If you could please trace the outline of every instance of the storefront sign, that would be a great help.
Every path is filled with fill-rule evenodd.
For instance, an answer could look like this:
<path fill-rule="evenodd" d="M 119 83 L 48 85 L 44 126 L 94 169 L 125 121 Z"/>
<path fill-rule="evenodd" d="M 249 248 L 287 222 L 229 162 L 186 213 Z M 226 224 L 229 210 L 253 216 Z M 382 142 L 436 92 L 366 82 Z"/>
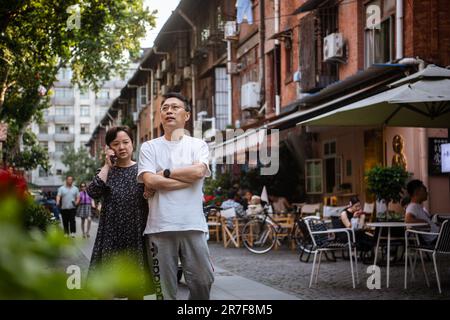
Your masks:
<path fill-rule="evenodd" d="M 428 159 L 429 175 L 441 175 L 445 172 L 441 169 L 443 169 L 442 158 L 442 151 L 441 146 L 449 143 L 449 139 L 447 138 L 429 138 L 429 152 Z"/>

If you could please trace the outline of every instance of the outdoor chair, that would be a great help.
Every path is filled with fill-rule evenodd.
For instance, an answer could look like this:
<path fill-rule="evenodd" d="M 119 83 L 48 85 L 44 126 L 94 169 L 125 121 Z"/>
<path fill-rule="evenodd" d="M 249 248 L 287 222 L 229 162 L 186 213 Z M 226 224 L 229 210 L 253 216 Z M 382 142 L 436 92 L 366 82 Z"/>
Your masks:
<path fill-rule="evenodd" d="M 309 286 L 311 288 L 315 274 L 315 283 L 317 285 L 322 253 L 341 251 L 348 250 L 350 259 L 350 266 L 353 288 L 355 288 L 355 271 L 356 273 L 356 282 L 359 282 L 358 274 L 357 261 L 356 248 L 354 245 L 355 239 L 354 234 L 351 229 L 342 228 L 336 229 L 327 229 L 326 224 L 317 217 L 312 216 L 304 219 L 313 243 L 312 249 L 312 253 L 314 253 L 314 257 Z M 346 243 L 333 240 L 333 236 L 340 233 L 346 235 L 347 239 Z M 317 270 L 315 268 L 318 254 L 319 256 Z"/>
<path fill-rule="evenodd" d="M 407 288 L 407 274 L 408 262 L 411 263 L 411 269 L 413 279 L 414 277 L 414 270 L 417 253 L 419 254 L 427 286 L 430 286 L 424 263 L 423 253 L 431 253 L 439 292 L 442 293 L 441 286 L 436 257 L 437 254 L 450 254 L 450 222 L 447 220 L 442 223 L 439 233 L 435 233 L 411 229 L 406 230 L 405 235 L 405 262 L 404 287 Z M 437 235 L 438 237 L 435 245 L 430 245 L 421 243 L 419 235 Z M 410 239 L 409 235 L 414 236 L 415 243 L 411 245 L 408 243 Z M 414 263 L 409 255 L 409 251 L 415 251 Z"/>
<path fill-rule="evenodd" d="M 321 207 L 321 203 L 317 203 L 315 204 L 306 204 L 302 206 L 301 211 L 301 217 L 309 216 L 311 215 L 315 215 L 318 210 L 320 213 Z"/>
<path fill-rule="evenodd" d="M 243 225 L 243 220 L 236 216 L 236 212 L 234 208 L 222 209 L 220 213 L 221 218 L 222 236 L 225 249 L 231 244 L 238 248 L 240 247 L 241 243 L 241 237 L 240 232 Z"/>
<path fill-rule="evenodd" d="M 211 236 L 213 235 L 217 243 L 218 241 L 219 243 L 221 236 L 220 236 L 222 229 L 222 225 L 221 220 L 220 213 L 216 211 L 214 214 L 212 213 L 208 215 L 207 222 L 210 237 Z"/>

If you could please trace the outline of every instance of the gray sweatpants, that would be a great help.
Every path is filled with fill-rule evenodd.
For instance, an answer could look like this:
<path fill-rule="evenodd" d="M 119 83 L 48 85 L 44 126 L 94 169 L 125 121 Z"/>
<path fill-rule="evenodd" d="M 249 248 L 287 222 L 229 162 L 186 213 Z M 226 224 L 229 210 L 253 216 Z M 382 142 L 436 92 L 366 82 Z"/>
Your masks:
<path fill-rule="evenodd" d="M 181 231 L 177 232 L 164 232 L 147 235 L 148 247 L 151 251 L 148 257 L 153 257 L 152 267 L 157 287 L 159 279 L 164 300 L 175 300 L 176 298 L 178 285 L 177 281 L 178 263 L 180 257 L 180 259 L 185 279 L 190 292 L 189 296 L 189 300 L 209 300 L 211 286 L 214 280 L 213 269 L 207 244 L 205 233 L 200 231 Z"/>

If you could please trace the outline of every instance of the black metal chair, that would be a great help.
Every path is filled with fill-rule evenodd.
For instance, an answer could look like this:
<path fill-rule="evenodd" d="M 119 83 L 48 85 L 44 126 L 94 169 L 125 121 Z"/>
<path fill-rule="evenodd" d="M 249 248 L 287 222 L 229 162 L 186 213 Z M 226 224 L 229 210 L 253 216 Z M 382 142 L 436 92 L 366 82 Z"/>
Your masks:
<path fill-rule="evenodd" d="M 355 288 L 355 270 L 356 272 L 356 282 L 359 282 L 357 263 L 356 247 L 354 245 L 354 234 L 351 229 L 342 228 L 338 229 L 327 229 L 326 225 L 320 218 L 313 216 L 304 219 L 313 243 L 312 249 L 312 253 L 314 253 L 314 257 L 309 287 L 312 286 L 313 279 L 315 273 L 315 283 L 317 284 L 321 261 L 322 253 L 341 251 L 348 250 L 350 259 L 350 265 L 353 288 Z M 345 234 L 347 238 L 347 242 L 335 241 L 334 239 L 336 234 L 341 234 L 339 233 Z M 315 267 L 318 253 L 319 255 L 317 270 L 315 272 Z"/>
<path fill-rule="evenodd" d="M 439 233 L 426 232 L 424 231 L 410 229 L 405 231 L 405 270 L 404 287 L 407 288 L 407 275 L 408 261 L 411 263 L 412 273 L 414 272 L 414 265 L 408 255 L 408 251 L 415 251 L 416 255 L 419 253 L 427 286 L 430 287 L 422 253 L 431 253 L 433 262 L 439 293 L 442 293 L 436 257 L 437 254 L 450 254 L 450 224 L 448 220 L 445 220 L 442 224 Z M 437 235 L 437 239 L 435 245 L 426 244 L 420 241 L 419 235 Z M 409 244 L 409 235 L 415 235 L 415 244 Z"/>

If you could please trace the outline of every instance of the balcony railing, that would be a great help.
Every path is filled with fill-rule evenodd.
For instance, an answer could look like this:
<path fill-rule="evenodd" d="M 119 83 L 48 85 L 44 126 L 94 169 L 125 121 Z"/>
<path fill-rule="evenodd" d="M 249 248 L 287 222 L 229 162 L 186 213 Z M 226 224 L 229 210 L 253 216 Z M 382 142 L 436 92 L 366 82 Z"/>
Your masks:
<path fill-rule="evenodd" d="M 67 133 L 69 134 L 61 133 L 56 133 L 55 132 L 54 137 L 55 142 L 73 142 L 75 137 L 75 135 L 73 134 Z"/>
<path fill-rule="evenodd" d="M 72 124 L 74 121 L 74 115 L 55 115 L 53 120 L 54 120 L 55 123 L 64 124 Z"/>
<path fill-rule="evenodd" d="M 74 97 L 63 97 L 65 98 L 59 97 L 54 97 L 51 99 L 51 103 L 54 105 L 64 105 L 69 106 L 74 105 L 75 101 Z"/>

